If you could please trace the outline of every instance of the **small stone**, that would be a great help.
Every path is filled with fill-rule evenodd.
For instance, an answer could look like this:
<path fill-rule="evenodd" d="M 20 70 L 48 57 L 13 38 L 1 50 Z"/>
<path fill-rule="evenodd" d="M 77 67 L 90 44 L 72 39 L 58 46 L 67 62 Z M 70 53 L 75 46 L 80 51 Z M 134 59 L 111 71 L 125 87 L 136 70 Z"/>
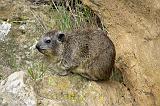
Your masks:
<path fill-rule="evenodd" d="M 11 24 L 6 22 L 2 22 L 4 23 L 0 24 L 0 40 L 4 41 L 4 40 L 6 36 L 6 34 L 7 36 L 11 28 Z"/>

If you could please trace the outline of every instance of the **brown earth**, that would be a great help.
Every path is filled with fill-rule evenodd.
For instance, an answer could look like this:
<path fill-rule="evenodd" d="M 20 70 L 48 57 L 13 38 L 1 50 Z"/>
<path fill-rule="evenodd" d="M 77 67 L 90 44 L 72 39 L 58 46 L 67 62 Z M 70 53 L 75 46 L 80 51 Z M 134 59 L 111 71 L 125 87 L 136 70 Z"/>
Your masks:
<path fill-rule="evenodd" d="M 116 47 L 117 55 L 117 65 L 123 74 L 124 82 L 126 86 L 132 95 L 134 101 L 134 105 L 139 106 L 159 106 L 160 104 L 160 52 L 160 1 L 156 0 L 114 0 L 81 0 L 98 14 L 103 22 L 109 33 L 110 38 L 112 39 Z"/>

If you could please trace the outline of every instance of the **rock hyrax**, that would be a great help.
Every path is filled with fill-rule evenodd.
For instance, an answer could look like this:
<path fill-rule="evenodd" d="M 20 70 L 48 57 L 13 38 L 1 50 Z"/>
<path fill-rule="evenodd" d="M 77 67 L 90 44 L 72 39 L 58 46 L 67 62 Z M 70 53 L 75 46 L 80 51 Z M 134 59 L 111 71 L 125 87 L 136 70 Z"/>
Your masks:
<path fill-rule="evenodd" d="M 59 70 L 59 74 L 62 75 L 67 75 L 68 72 L 76 73 L 91 80 L 102 80 L 109 79 L 111 73 L 114 66 L 115 54 L 115 48 L 111 40 L 107 37 L 107 33 L 106 32 L 99 29 L 86 29 L 84 30 L 78 30 L 66 33 L 65 33 L 55 30 L 48 32 L 43 36 L 37 44 L 36 47 L 37 48 L 39 52 L 43 53 L 44 55 L 51 56 L 49 57 L 53 60 L 53 64 L 57 67 L 55 69 Z"/>

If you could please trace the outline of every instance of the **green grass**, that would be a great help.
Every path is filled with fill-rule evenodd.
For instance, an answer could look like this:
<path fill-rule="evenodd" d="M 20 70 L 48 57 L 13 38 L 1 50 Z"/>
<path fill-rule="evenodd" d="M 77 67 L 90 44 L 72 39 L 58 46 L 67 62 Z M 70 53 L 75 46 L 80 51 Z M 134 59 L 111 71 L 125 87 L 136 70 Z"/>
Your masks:
<path fill-rule="evenodd" d="M 28 75 L 32 78 L 32 80 L 36 81 L 42 79 L 46 70 L 46 67 L 43 62 L 36 62 L 32 64 L 33 65 L 29 67 L 27 71 L 28 71 Z"/>
<path fill-rule="evenodd" d="M 75 29 L 83 27 L 90 26 L 90 27 L 95 26 L 93 27 L 97 26 L 96 16 L 91 9 L 79 2 L 79 0 L 75 0 L 75 4 L 74 7 L 67 5 L 69 6 L 62 5 L 64 4 L 60 5 L 56 5 L 53 1 L 52 3 L 53 3 L 52 11 L 57 11 L 57 16 L 56 14 L 53 18 L 56 20 L 56 24 L 58 28 L 58 29 L 63 31 Z M 73 2 L 73 0 L 67 0 L 69 3 L 69 1 Z"/>

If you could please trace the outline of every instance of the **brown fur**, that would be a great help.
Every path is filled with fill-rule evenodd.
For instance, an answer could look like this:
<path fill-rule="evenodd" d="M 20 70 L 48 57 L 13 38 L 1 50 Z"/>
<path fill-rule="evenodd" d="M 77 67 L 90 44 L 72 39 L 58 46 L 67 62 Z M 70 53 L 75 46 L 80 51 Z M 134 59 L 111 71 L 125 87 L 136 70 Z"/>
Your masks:
<path fill-rule="evenodd" d="M 67 33 L 64 33 L 64 37 L 62 42 L 57 41 L 56 37 L 61 33 L 55 30 L 52 31 L 45 34 L 45 36 L 38 42 L 37 47 L 40 51 L 44 54 L 48 54 L 56 58 L 57 61 L 54 62 L 54 64 L 57 64 L 58 69 L 62 70 L 63 71 L 71 72 L 79 74 L 89 79 L 94 80 L 100 80 L 109 79 L 111 73 L 114 66 L 115 54 L 115 48 L 111 40 L 108 38 L 107 33 L 99 29 L 86 29 L 82 30 L 78 30 Z M 46 37 L 54 38 L 52 40 L 53 42 L 49 45 L 47 47 L 43 40 L 47 38 Z M 45 45 L 46 47 L 45 47 L 41 47 Z M 42 52 L 41 50 L 43 48 Z M 49 51 L 51 52 L 46 52 Z"/>

